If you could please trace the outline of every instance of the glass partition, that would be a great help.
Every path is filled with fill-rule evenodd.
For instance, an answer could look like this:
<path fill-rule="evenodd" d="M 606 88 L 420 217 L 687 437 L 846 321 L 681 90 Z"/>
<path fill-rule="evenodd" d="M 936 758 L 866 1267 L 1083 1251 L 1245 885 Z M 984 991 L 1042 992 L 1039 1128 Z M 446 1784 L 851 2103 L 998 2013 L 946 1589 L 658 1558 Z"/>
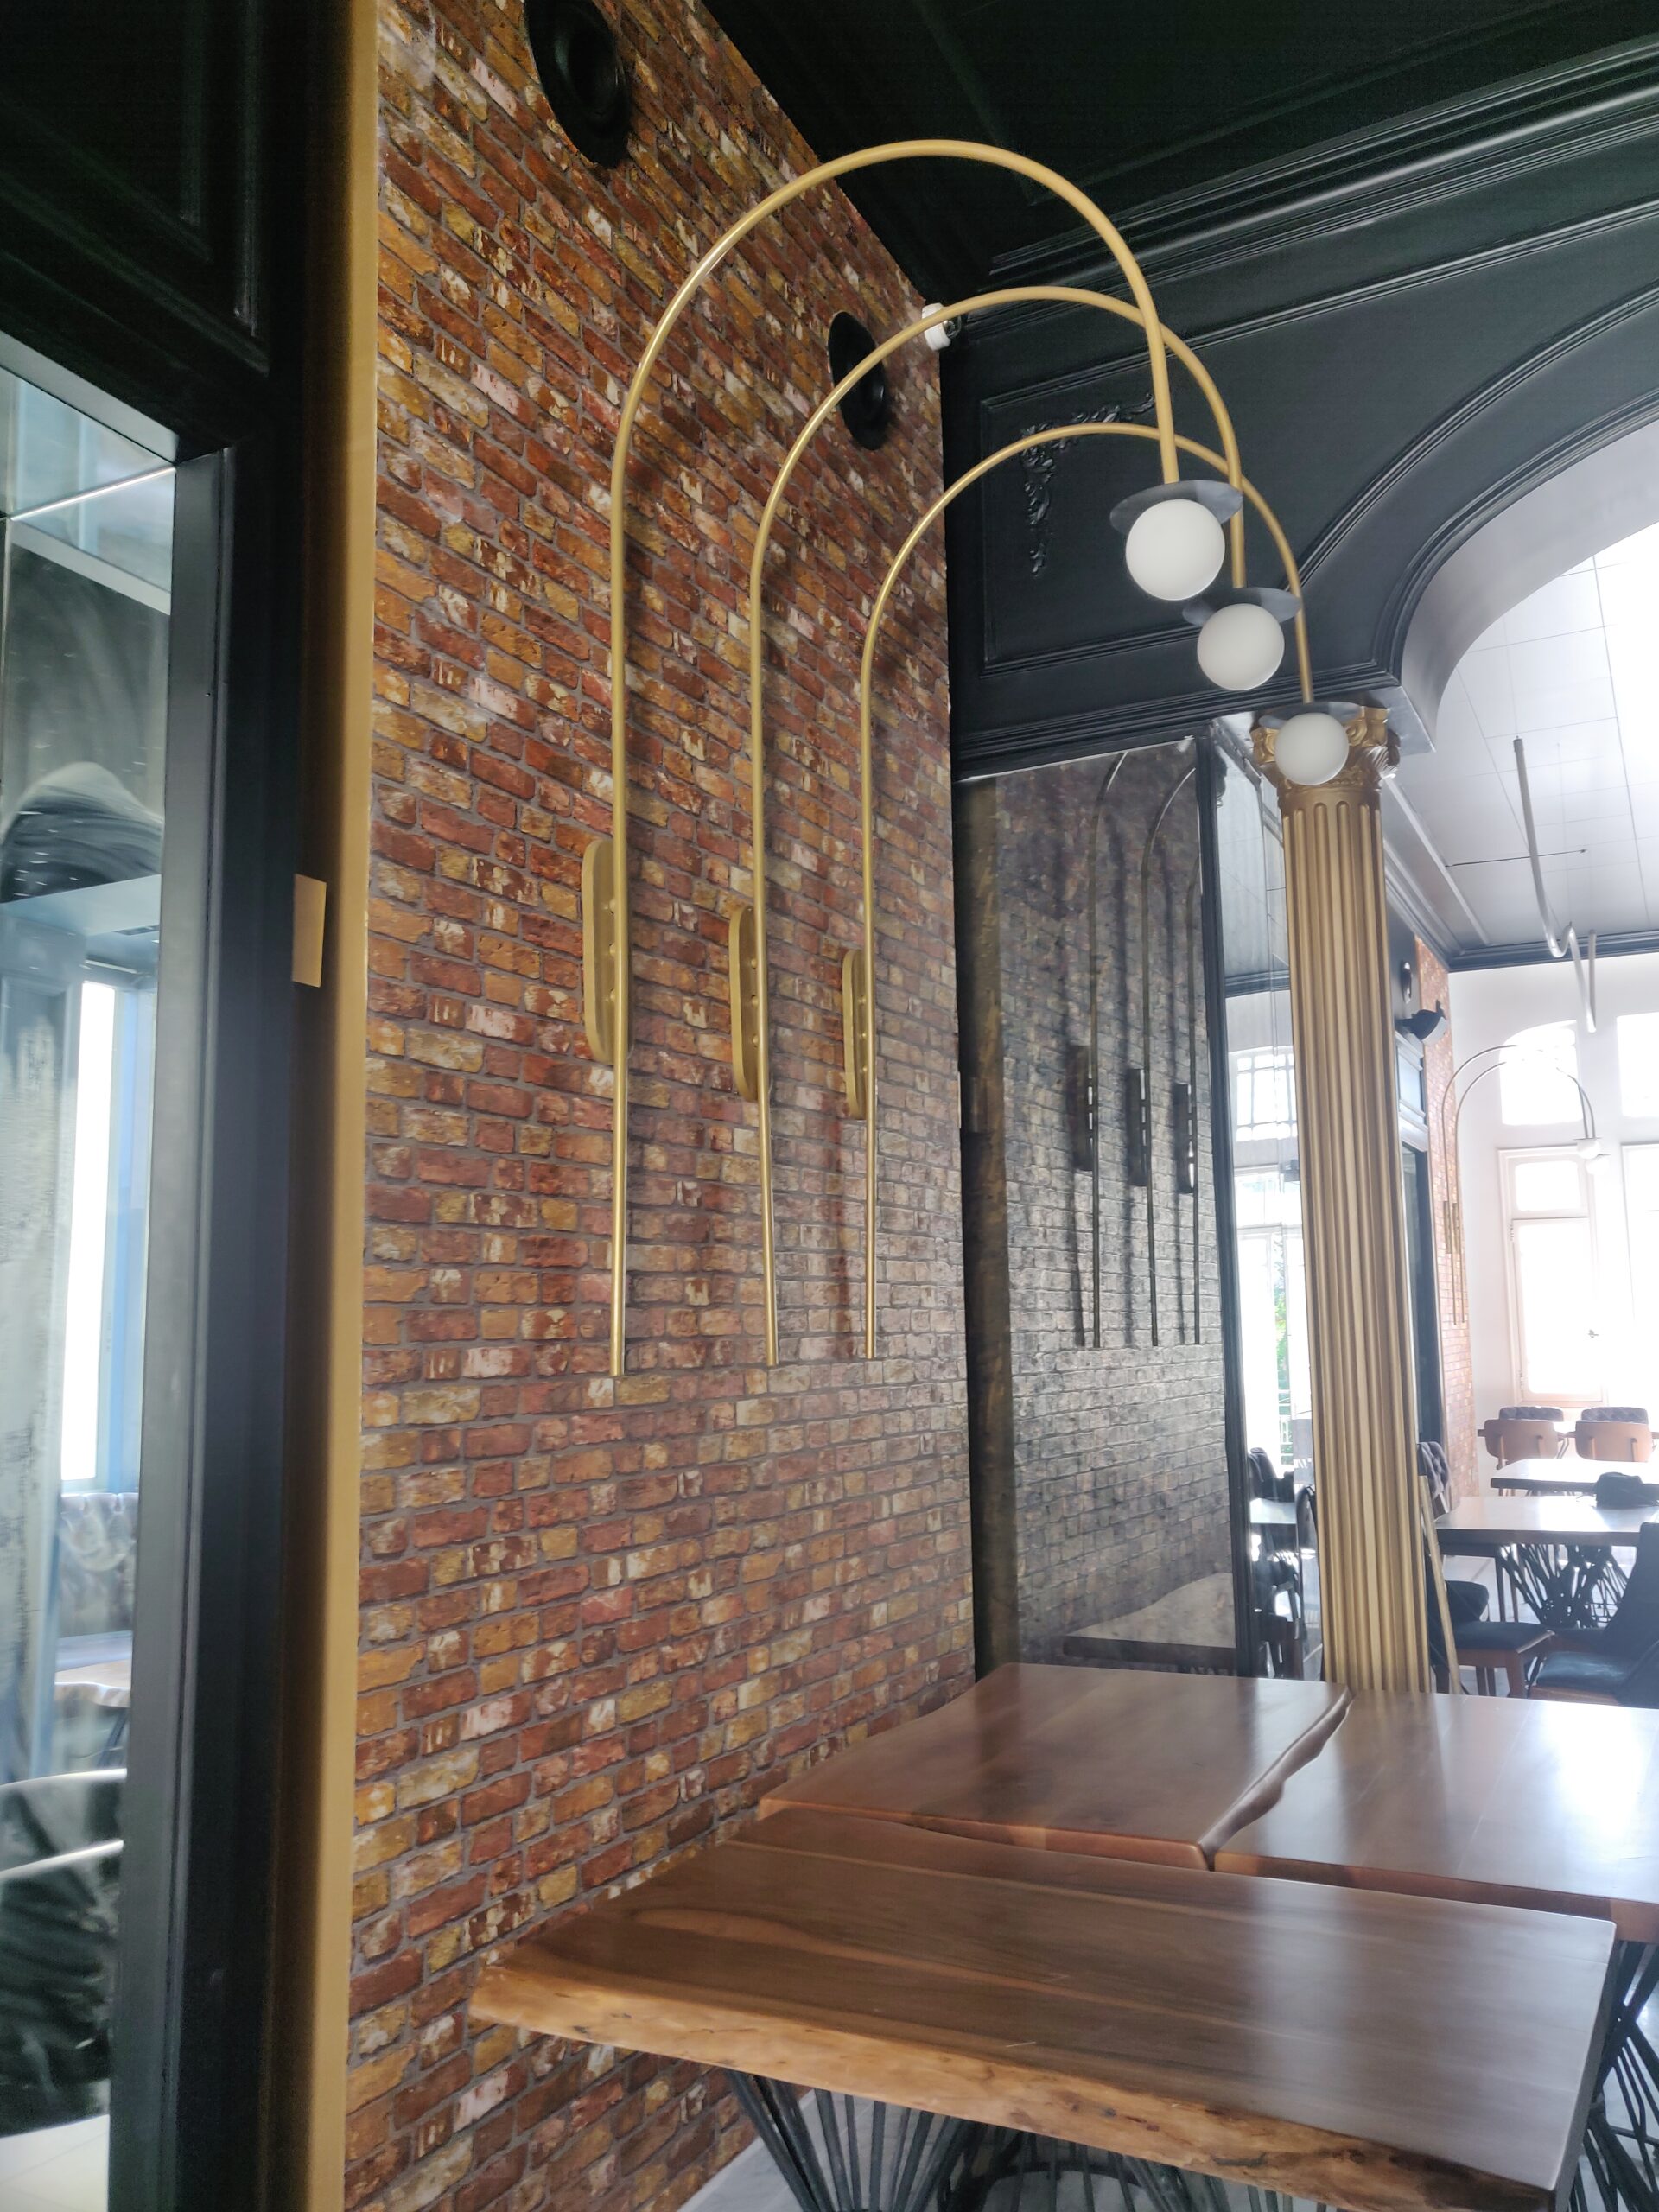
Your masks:
<path fill-rule="evenodd" d="M 0 372 L 0 499 L 4 530 L 0 639 L 0 2174 L 52 2193 L 73 2167 L 78 2203 L 101 2197 L 113 1978 L 133 1637 L 168 667 L 173 471 L 154 455 L 36 388 Z"/>
<path fill-rule="evenodd" d="M 1256 1613 L 1268 1662 L 1283 1670 L 1317 1672 L 1319 1649 L 1316 1486 L 1313 1455 L 1309 1344 L 1284 893 L 1283 851 L 1276 800 L 1237 745 L 1224 735 L 1215 744 L 1217 891 L 1224 997 L 1222 1010 L 1232 1158 L 1233 1262 L 1236 1269 L 1239 1374 L 1249 1470 L 1251 1571 Z"/>
<path fill-rule="evenodd" d="M 1009 1347 L 1013 1402 L 1012 1510 L 1020 1652 L 1029 1659 L 1232 1667 L 1236 1633 L 1221 1321 L 1210 1142 L 1210 1040 L 1205 1004 L 1198 751 L 1192 741 L 1006 777 L 995 794 L 995 987 L 1000 1006 L 1000 1152 L 1006 1187 Z"/>

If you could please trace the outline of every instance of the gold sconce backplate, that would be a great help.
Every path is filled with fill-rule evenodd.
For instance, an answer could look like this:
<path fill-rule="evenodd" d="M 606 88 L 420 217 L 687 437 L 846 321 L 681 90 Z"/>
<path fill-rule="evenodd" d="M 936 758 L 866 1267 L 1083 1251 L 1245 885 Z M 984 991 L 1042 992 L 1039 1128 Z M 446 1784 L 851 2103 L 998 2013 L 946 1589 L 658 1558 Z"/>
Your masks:
<path fill-rule="evenodd" d="M 741 1096 L 753 1103 L 758 1096 L 759 1014 L 755 909 L 747 902 L 734 907 L 728 922 L 728 949 L 732 1017 L 732 1052 L 734 1084 Z"/>
<path fill-rule="evenodd" d="M 849 1118 L 864 1119 L 868 1111 L 868 1007 L 863 948 L 851 948 L 842 957 L 842 1002 L 847 1112 Z"/>
<path fill-rule="evenodd" d="M 617 1003 L 615 845 L 607 836 L 590 842 L 582 856 L 582 876 L 584 1029 L 589 1048 L 596 1062 L 613 1065 L 616 1060 Z"/>

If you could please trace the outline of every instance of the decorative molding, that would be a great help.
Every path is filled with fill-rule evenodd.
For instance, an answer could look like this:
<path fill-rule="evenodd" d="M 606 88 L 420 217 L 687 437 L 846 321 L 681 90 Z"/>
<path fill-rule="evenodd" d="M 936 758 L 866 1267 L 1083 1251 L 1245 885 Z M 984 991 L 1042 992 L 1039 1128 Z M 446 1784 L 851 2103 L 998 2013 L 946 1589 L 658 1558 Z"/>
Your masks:
<path fill-rule="evenodd" d="M 1259 252 L 1265 233 L 1276 246 L 1341 229 L 1346 212 L 1368 223 L 1468 194 L 1481 185 L 1512 181 L 1651 135 L 1659 111 L 1659 34 L 1503 82 L 1229 175 L 1186 193 L 1166 195 L 1124 210 L 1119 224 L 1147 270 L 1164 280 L 1210 272 Z M 991 270 L 1000 282 L 1090 281 L 1099 264 L 1082 233 L 1072 231 L 1063 239 L 995 258 Z"/>

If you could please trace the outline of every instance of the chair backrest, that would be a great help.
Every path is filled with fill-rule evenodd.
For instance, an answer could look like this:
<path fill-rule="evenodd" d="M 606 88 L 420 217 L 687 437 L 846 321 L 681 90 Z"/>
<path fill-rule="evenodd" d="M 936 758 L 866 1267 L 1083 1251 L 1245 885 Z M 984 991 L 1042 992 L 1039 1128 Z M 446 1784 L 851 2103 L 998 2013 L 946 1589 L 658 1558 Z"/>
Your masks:
<path fill-rule="evenodd" d="M 1535 1458 L 1553 1459 L 1558 1456 L 1561 1440 L 1560 1431 L 1553 1422 L 1531 1415 L 1511 1418 L 1501 1415 L 1484 1423 L 1482 1433 L 1488 1450 L 1499 1465 L 1506 1465 L 1520 1459 Z"/>
<path fill-rule="evenodd" d="M 1633 1468 L 1629 1471 L 1607 1470 L 1598 1478 L 1594 1491 L 1594 1503 L 1600 1510 L 1629 1510 L 1659 1504 L 1659 1484 L 1644 1478 Z"/>
<path fill-rule="evenodd" d="M 122 1847 L 118 1834 L 121 1774 L 103 1772 L 33 1778 L 0 1789 L 0 2136 L 65 2124 L 106 2109 Z"/>
<path fill-rule="evenodd" d="M 1578 1456 L 1590 1459 L 1647 1462 L 1652 1457 L 1652 1432 L 1641 1408 L 1593 1409 L 1586 1413 L 1577 1423 L 1574 1433 Z"/>
<path fill-rule="evenodd" d="M 1447 1510 L 1451 1503 L 1451 1481 L 1449 1462 L 1443 1446 L 1437 1440 L 1420 1440 L 1417 1449 L 1419 1473 L 1428 1490 L 1432 1510 L 1437 1519 Z"/>
<path fill-rule="evenodd" d="M 63 1494 L 59 1509 L 58 1632 L 66 1637 L 132 1630 L 137 1503 L 137 1491 L 96 1491 Z"/>
<path fill-rule="evenodd" d="M 1455 1662 L 1456 1645 L 1438 1539 L 1435 1534 L 1427 1482 L 1419 1480 L 1418 1507 L 1424 1572 L 1428 1649 L 1432 1668 L 1445 1675 L 1450 1694 L 1464 1693 L 1460 1673 Z"/>
<path fill-rule="evenodd" d="M 1558 1407 L 1535 1405 L 1509 1405 L 1499 1408 L 1499 1419 L 1548 1421 L 1559 1425 L 1564 1422 L 1566 1417 L 1564 1410 Z"/>
<path fill-rule="evenodd" d="M 1615 1611 L 1598 1642 L 1598 1649 L 1616 1658 L 1637 1658 L 1659 1641 L 1659 1523 L 1650 1523 L 1639 1529 L 1635 1560 Z"/>
<path fill-rule="evenodd" d="M 1280 1473 L 1272 1457 L 1264 1447 L 1250 1447 L 1247 1454 L 1252 1497 L 1288 1503 L 1293 1494 L 1292 1478 Z"/>

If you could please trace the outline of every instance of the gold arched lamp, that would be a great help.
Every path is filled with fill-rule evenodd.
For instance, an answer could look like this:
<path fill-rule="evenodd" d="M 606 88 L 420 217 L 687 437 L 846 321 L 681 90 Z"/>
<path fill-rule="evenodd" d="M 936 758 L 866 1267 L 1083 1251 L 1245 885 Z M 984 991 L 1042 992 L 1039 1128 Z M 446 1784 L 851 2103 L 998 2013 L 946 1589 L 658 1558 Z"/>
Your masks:
<path fill-rule="evenodd" d="M 868 148 L 821 165 L 775 190 L 725 232 L 686 277 L 651 335 L 624 399 L 612 468 L 610 544 L 612 836 L 583 857 L 584 1024 L 593 1055 L 614 1067 L 612 1156 L 610 1368 L 620 1376 L 626 1360 L 628 1094 L 631 1001 L 626 715 L 627 645 L 626 582 L 627 467 L 634 423 L 650 375 L 687 305 L 737 245 L 775 212 L 817 185 L 884 162 L 917 159 L 959 159 L 1016 174 L 1055 193 L 1102 240 L 1127 283 L 1147 342 L 1162 485 L 1136 502 L 1160 501 L 1169 511 L 1162 520 L 1179 526 L 1185 511 L 1210 505 L 1202 488 L 1180 484 L 1163 334 L 1144 276 L 1114 225 L 1089 197 L 1058 173 L 1017 154 L 967 141 L 923 138 Z M 756 1075 L 761 1112 L 769 1125 L 764 899 L 756 898 L 754 925 Z M 763 1208 L 763 1255 L 767 1287 L 767 1359 L 777 1360 L 773 1226 L 770 1205 Z M 1234 529 L 1235 563 L 1240 559 L 1238 531 Z M 1128 550 L 1134 566 L 1135 530 Z"/>
<path fill-rule="evenodd" d="M 1151 440 L 1158 435 L 1150 425 L 1112 422 L 1059 426 L 1028 434 L 977 461 L 955 480 L 920 515 L 894 557 L 874 602 L 860 665 L 859 746 L 864 851 L 864 918 L 861 1006 L 844 1009 L 844 1019 L 855 1013 L 862 1029 L 863 1089 L 867 1104 L 865 1217 L 865 1353 L 874 1357 L 876 1345 L 876 1100 L 877 1009 L 875 991 L 872 778 L 873 764 L 873 673 L 881 629 L 893 594 L 916 547 L 956 499 L 992 470 L 1028 451 L 1052 444 L 1100 436 Z M 1248 479 L 1239 479 L 1239 490 L 1266 525 L 1282 564 L 1287 589 L 1294 596 L 1300 684 L 1305 700 L 1312 700 L 1312 683 L 1299 573 L 1288 541 L 1269 504 Z M 1177 435 L 1178 450 L 1220 470 L 1224 465 L 1221 455 L 1186 436 Z"/>

